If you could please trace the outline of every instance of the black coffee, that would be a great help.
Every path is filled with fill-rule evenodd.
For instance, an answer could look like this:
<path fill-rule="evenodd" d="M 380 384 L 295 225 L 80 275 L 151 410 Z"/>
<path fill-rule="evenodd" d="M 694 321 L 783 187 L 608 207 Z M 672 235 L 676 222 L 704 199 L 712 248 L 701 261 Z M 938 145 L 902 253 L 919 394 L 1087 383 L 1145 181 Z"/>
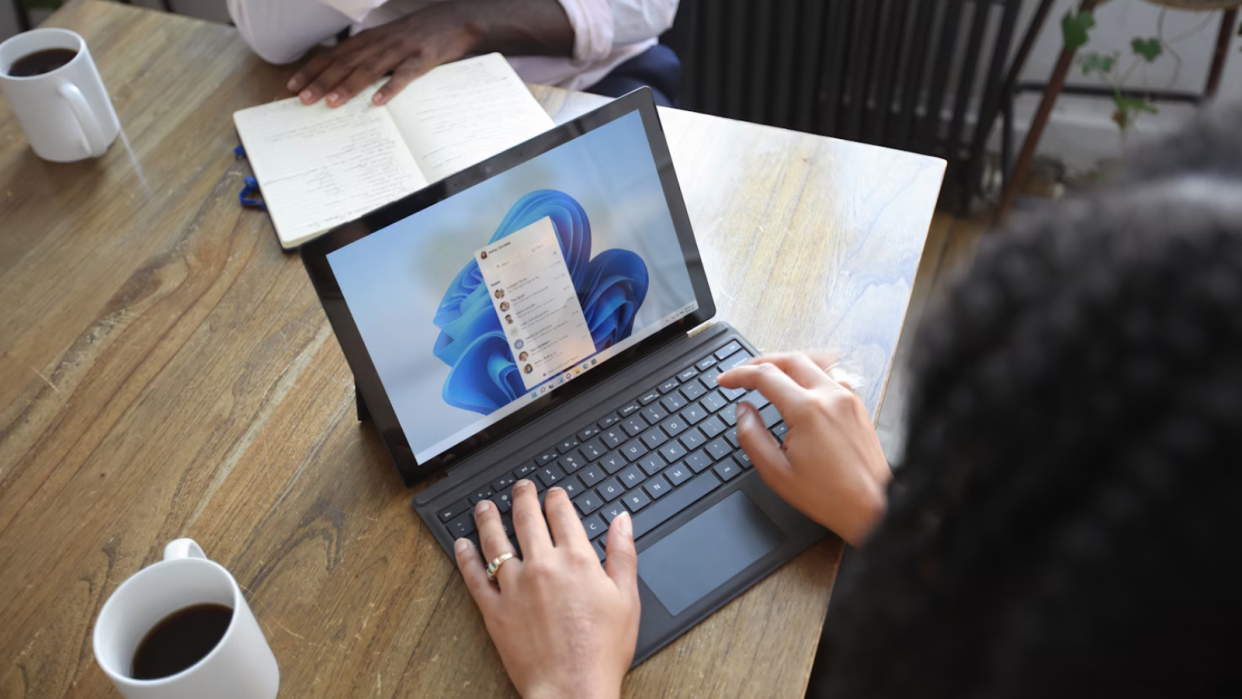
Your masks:
<path fill-rule="evenodd" d="M 77 54 L 77 50 L 56 48 L 39 51 L 20 58 L 10 66 L 8 74 L 13 77 L 29 77 L 41 75 L 57 69 L 69 63 Z"/>
<path fill-rule="evenodd" d="M 138 646 L 132 664 L 132 679 L 149 680 L 171 676 L 192 666 L 211 652 L 223 637 L 231 621 L 233 610 L 228 606 L 217 604 L 199 604 L 179 610 L 164 618 L 147 633 Z"/>

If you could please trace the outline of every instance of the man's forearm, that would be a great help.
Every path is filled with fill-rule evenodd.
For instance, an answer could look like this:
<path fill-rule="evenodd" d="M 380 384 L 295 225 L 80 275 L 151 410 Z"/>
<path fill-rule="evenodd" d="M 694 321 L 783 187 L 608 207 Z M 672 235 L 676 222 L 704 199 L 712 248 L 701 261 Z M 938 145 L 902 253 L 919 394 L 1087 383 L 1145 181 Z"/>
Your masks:
<path fill-rule="evenodd" d="M 459 12 L 476 38 L 475 52 L 497 51 L 509 55 L 573 56 L 576 32 L 559 0 L 465 0 L 460 2 L 442 4 L 445 10 Z"/>

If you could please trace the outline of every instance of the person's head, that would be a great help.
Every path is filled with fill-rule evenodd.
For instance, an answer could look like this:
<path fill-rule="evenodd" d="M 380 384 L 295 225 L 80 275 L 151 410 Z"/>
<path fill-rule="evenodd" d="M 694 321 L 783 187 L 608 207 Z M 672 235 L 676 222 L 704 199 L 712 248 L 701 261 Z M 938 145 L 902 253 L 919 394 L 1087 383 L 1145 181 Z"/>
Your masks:
<path fill-rule="evenodd" d="M 525 361 L 528 357 L 528 353 L 524 351 L 520 353 L 519 360 L 521 361 Z"/>
<path fill-rule="evenodd" d="M 506 315 L 505 318 L 506 322 L 511 324 L 512 322 L 513 324 L 513 320 L 511 315 Z"/>
<path fill-rule="evenodd" d="M 1127 176 L 1113 187 L 1063 205 L 986 242 L 973 265 L 918 333 L 905 457 L 891 488 L 889 512 L 857 559 L 850 561 L 831 605 L 828 682 L 831 697 L 921 697 L 1203 696 L 1242 686 L 1235 667 L 1242 610 L 1242 172 L 1242 110 L 1216 108 L 1182 133 L 1141 153 Z"/>

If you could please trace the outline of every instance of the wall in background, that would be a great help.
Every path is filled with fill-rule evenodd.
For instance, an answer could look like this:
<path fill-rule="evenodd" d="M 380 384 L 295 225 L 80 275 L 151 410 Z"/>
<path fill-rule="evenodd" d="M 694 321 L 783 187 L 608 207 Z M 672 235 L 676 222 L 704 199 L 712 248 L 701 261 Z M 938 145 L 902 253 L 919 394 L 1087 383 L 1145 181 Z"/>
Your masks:
<path fill-rule="evenodd" d="M 1097 22 L 1087 49 L 1103 53 L 1120 50 L 1124 59 L 1131 55 L 1129 43 L 1133 36 L 1155 36 L 1160 15 L 1164 12 L 1164 35 L 1180 56 L 1180 63 L 1167 53 L 1153 65 L 1140 67 L 1131 78 L 1130 85 L 1191 91 L 1203 90 L 1219 24 L 1219 13 L 1213 13 L 1211 21 L 1202 24 L 1208 14 L 1163 9 L 1142 0 L 1112 0 L 1096 11 Z M 1064 96 L 1059 102 L 1041 144 L 1040 154 L 1062 160 L 1073 167 L 1090 167 L 1100 160 L 1119 156 L 1124 148 L 1121 136 L 1111 119 L 1112 107 L 1107 99 Z M 1060 18 L 1076 0 L 1058 0 L 1023 73 L 1023 80 L 1046 81 L 1061 49 Z M 1160 115 L 1142 115 L 1133 131 L 1138 135 L 1169 129 L 1192 112 L 1191 106 L 1167 104 L 1159 106 Z M 181 14 L 227 23 L 225 0 L 170 0 L 174 9 Z M 1242 99 L 1242 57 L 1237 49 L 1242 42 L 1235 37 L 1220 89 L 1220 98 Z M 1018 139 L 1024 134 L 1029 118 L 1038 104 L 1039 94 L 1028 93 L 1018 100 L 1016 126 Z M 16 32 L 17 24 L 11 0 L 0 0 L 0 40 Z M 1017 26 L 1024 29 L 1039 0 L 1024 0 L 1024 13 Z M 1099 84 L 1076 70 L 1070 81 L 1082 84 Z M 133 4 L 157 7 L 159 0 L 133 0 Z"/>

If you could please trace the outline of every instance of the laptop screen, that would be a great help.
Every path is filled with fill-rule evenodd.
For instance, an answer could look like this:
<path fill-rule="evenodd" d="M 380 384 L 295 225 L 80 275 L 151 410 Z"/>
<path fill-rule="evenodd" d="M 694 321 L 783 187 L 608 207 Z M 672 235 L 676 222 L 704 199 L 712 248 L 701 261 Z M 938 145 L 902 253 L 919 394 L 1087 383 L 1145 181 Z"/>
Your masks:
<path fill-rule="evenodd" d="M 640 113 L 633 111 L 327 254 L 327 260 L 416 460 L 423 464 L 697 310 L 696 295 Z"/>

